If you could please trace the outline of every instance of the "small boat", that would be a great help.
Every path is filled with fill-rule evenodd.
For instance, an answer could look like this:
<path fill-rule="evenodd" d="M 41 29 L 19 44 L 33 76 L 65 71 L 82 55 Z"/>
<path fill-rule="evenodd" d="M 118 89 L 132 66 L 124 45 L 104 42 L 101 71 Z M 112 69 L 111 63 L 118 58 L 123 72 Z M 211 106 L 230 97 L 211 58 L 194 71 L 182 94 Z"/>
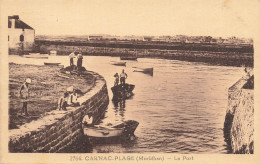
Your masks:
<path fill-rule="evenodd" d="M 131 56 L 122 56 L 121 55 L 120 60 L 137 60 L 137 57 Z"/>
<path fill-rule="evenodd" d="M 44 62 L 44 66 L 45 65 L 57 66 L 61 63 L 56 63 L 48 62 Z"/>
<path fill-rule="evenodd" d="M 118 125 L 110 127 L 94 126 L 86 126 L 83 124 L 82 124 L 84 135 L 90 137 L 101 138 L 118 137 L 125 135 L 134 135 L 134 132 L 139 124 L 139 122 L 132 120 L 128 120 Z"/>
<path fill-rule="evenodd" d="M 130 98 L 133 94 L 133 91 L 135 87 L 135 85 L 129 84 L 126 83 L 126 84 L 123 85 L 123 84 L 118 85 L 111 88 L 111 89 L 113 93 L 113 99 L 119 100 L 126 99 Z"/>
<path fill-rule="evenodd" d="M 133 71 L 135 72 L 141 72 L 145 74 L 149 74 L 149 75 L 153 76 L 153 68 L 142 68 L 134 67 L 132 68 L 137 68 L 137 69 Z"/>
<path fill-rule="evenodd" d="M 126 66 L 126 62 L 121 62 L 111 61 L 112 66 L 113 65 L 120 66 Z"/>
<path fill-rule="evenodd" d="M 50 55 L 46 54 L 34 53 L 29 53 L 29 55 L 24 55 L 24 57 L 29 58 L 43 59 L 48 59 L 48 56 Z"/>

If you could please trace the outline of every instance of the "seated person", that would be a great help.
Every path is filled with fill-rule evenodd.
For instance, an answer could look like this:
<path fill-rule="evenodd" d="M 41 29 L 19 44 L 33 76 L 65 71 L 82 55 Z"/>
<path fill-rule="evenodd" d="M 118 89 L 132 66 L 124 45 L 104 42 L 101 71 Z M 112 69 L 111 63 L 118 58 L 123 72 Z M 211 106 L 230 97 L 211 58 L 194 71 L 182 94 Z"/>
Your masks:
<path fill-rule="evenodd" d="M 70 94 L 68 100 L 68 105 L 71 106 L 76 107 L 74 106 L 79 106 L 80 105 L 78 101 L 77 100 L 77 96 L 78 98 L 77 93 L 75 89 L 73 89 L 73 93 Z"/>
<path fill-rule="evenodd" d="M 82 123 L 86 126 L 93 126 L 93 119 L 92 115 L 94 115 L 90 112 L 86 115 L 85 115 L 82 121 Z"/>
<path fill-rule="evenodd" d="M 58 109 L 61 110 L 66 110 L 66 108 L 68 105 L 67 104 L 69 93 L 67 92 L 65 92 L 63 96 L 58 100 Z"/>

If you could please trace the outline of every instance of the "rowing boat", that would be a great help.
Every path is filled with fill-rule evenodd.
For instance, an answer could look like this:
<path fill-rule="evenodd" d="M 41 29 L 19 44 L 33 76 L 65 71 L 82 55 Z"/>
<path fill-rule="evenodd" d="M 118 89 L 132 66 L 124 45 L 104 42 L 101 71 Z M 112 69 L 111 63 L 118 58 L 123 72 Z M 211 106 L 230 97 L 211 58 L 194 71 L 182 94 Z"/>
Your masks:
<path fill-rule="evenodd" d="M 44 66 L 45 65 L 57 66 L 61 63 L 56 63 L 48 62 L 44 62 Z"/>
<path fill-rule="evenodd" d="M 129 84 L 125 83 L 127 84 L 122 84 L 115 86 L 111 88 L 113 95 L 113 99 L 117 100 L 121 100 L 130 98 L 133 94 L 133 91 L 135 87 L 135 85 Z"/>
<path fill-rule="evenodd" d="M 120 66 L 126 66 L 126 62 L 121 62 L 111 61 L 112 66 L 113 65 Z"/>
<path fill-rule="evenodd" d="M 137 57 L 129 56 L 122 56 L 121 55 L 120 60 L 137 60 Z"/>
<path fill-rule="evenodd" d="M 124 135 L 134 135 L 134 132 L 139 124 L 137 121 L 131 120 L 129 120 L 115 126 L 110 127 L 106 126 L 107 127 L 97 126 L 87 126 L 83 124 L 82 124 L 84 135 L 90 137 L 101 138 L 118 137 Z"/>
<path fill-rule="evenodd" d="M 29 55 L 24 55 L 25 58 L 30 58 L 43 59 L 48 59 L 48 54 L 32 53 L 29 53 Z"/>
<path fill-rule="evenodd" d="M 153 68 L 144 68 L 132 67 L 137 69 L 133 71 L 136 72 L 141 72 L 145 74 L 149 74 L 149 75 L 153 76 Z"/>

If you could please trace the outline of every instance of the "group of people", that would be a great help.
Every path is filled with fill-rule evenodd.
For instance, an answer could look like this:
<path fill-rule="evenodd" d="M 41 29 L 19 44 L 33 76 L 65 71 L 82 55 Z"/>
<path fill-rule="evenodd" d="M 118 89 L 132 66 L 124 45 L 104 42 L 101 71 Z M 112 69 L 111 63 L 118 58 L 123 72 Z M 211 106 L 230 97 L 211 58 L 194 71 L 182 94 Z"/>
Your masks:
<path fill-rule="evenodd" d="M 77 67 L 79 70 L 82 66 L 83 56 L 80 52 L 76 51 L 72 52 L 69 56 L 70 60 L 70 66 L 73 66 L 74 64 L 74 58 L 77 58 Z"/>
<path fill-rule="evenodd" d="M 114 86 L 117 86 L 119 83 L 119 78 L 120 80 L 120 84 L 124 85 L 125 84 L 125 80 L 126 80 L 128 76 L 124 71 L 124 70 L 123 68 L 121 75 L 120 73 L 120 78 L 117 72 L 114 76 L 115 78 Z"/>
<path fill-rule="evenodd" d="M 64 94 L 58 101 L 58 109 L 61 110 L 67 110 L 66 107 L 70 106 L 74 107 L 75 106 L 79 106 L 79 103 L 77 99 L 78 97 L 77 93 L 73 86 L 70 87 L 66 89 L 68 90 L 64 93 Z"/>

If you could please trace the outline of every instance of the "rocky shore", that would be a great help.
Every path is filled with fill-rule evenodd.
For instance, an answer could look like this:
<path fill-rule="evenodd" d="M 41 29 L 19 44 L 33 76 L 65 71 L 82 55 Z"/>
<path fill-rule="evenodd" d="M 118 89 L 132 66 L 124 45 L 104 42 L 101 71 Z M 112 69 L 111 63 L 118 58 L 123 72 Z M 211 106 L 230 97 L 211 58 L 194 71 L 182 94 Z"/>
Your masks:
<path fill-rule="evenodd" d="M 228 95 L 228 108 L 226 112 L 226 116 L 224 126 L 224 134 L 225 140 L 230 148 L 232 153 L 241 154 L 254 154 L 254 75 L 250 74 L 247 76 L 245 76 L 238 80 L 234 85 L 229 88 Z"/>

